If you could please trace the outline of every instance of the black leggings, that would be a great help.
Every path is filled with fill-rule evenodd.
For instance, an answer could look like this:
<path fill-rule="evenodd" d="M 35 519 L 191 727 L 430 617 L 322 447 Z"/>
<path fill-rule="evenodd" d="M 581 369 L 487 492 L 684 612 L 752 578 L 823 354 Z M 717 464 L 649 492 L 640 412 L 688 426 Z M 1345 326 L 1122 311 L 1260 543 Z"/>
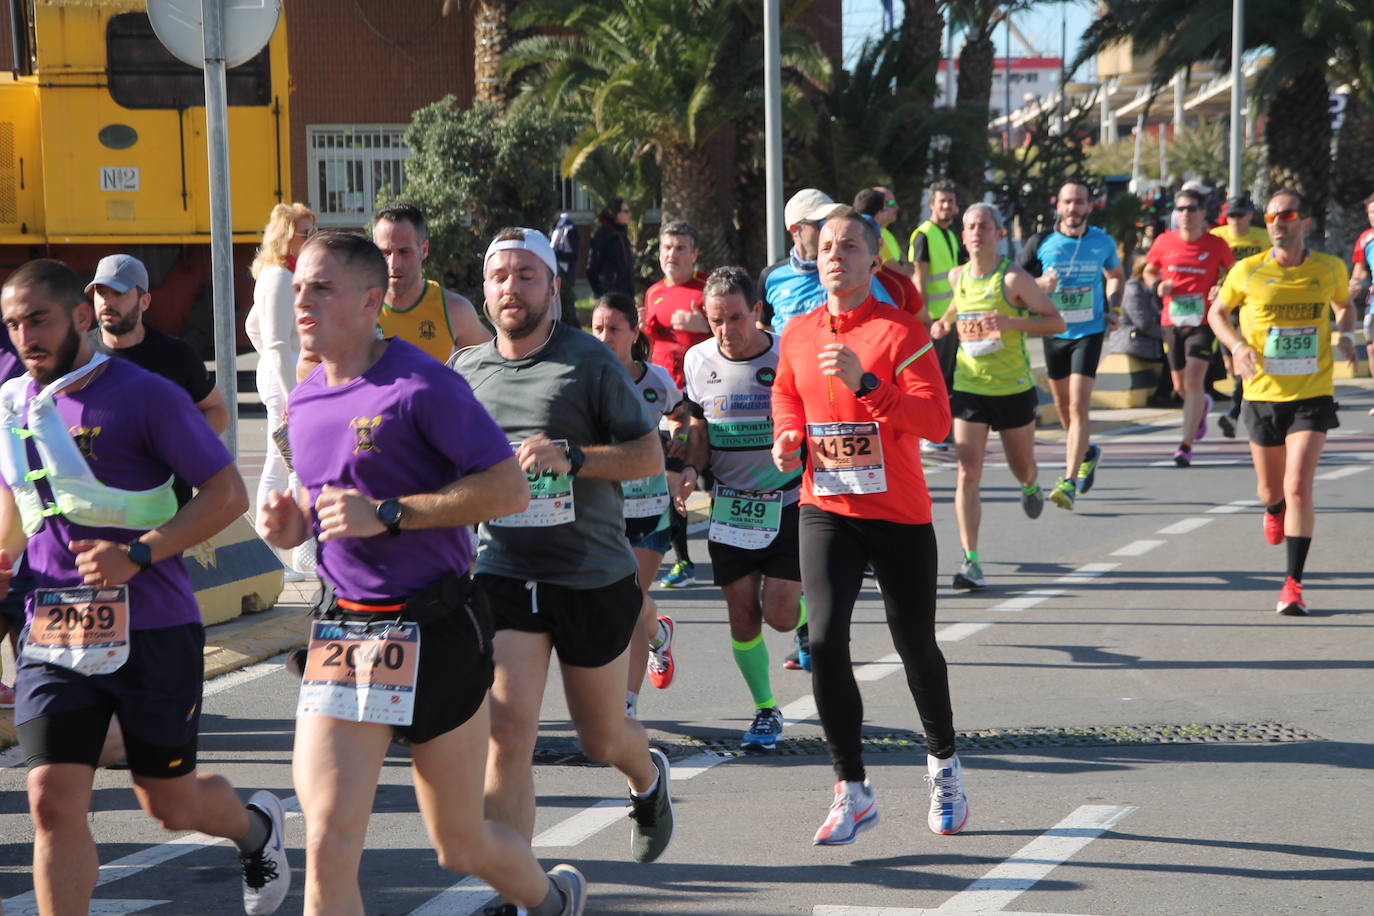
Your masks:
<path fill-rule="evenodd" d="M 932 524 L 915 525 L 842 516 L 808 505 L 801 508 L 799 525 L 801 573 L 808 613 L 813 691 L 838 780 L 861 781 L 866 777 L 861 753 L 862 700 L 852 668 L 849 642 L 852 612 L 863 583 L 865 563 L 871 563 L 883 595 L 889 631 L 902 661 L 924 730 L 929 754 L 945 759 L 953 754 L 955 740 L 946 663 L 935 637 L 937 547 Z"/>

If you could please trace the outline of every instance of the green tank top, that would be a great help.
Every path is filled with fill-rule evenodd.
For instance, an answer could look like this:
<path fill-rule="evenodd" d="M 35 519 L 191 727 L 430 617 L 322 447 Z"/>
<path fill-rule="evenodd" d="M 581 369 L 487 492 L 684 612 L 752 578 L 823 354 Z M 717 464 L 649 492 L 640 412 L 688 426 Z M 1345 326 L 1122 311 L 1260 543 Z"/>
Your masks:
<path fill-rule="evenodd" d="M 1033 386 L 1030 363 L 1024 331 L 1016 330 L 987 331 L 978 321 L 979 313 L 995 313 L 1010 317 L 1023 317 L 1028 311 L 1012 305 L 1005 295 L 1004 280 L 1010 261 L 1003 258 L 991 275 L 975 278 L 971 260 L 959 273 L 953 299 L 958 319 L 960 342 L 954 377 L 954 389 L 986 396 L 1002 396 L 1020 393 Z"/>

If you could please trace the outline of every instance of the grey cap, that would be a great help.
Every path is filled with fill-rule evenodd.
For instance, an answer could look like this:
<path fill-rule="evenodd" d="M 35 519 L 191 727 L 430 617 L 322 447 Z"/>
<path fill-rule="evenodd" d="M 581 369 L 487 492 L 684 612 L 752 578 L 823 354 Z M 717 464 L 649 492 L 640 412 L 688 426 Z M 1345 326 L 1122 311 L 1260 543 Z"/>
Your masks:
<path fill-rule="evenodd" d="M 84 290 L 89 294 L 96 285 L 104 285 L 122 294 L 134 287 L 139 287 L 146 291 L 149 289 L 148 275 L 144 264 L 139 260 L 126 254 L 117 254 L 103 257 L 98 264 L 94 277 Z"/>

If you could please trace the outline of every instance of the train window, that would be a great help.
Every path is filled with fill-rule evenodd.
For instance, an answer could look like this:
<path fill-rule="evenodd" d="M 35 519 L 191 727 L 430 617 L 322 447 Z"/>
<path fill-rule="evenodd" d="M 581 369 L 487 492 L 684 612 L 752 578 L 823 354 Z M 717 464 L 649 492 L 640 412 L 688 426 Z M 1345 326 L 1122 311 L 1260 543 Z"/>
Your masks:
<path fill-rule="evenodd" d="M 204 79 L 202 71 L 178 60 L 164 47 L 154 32 L 146 12 L 132 12 L 112 16 L 107 27 L 107 74 L 110 91 L 115 102 L 127 108 L 144 109 L 176 109 L 204 105 Z M 265 49 L 245 64 L 227 71 L 227 98 L 229 106 L 266 106 L 271 98 L 269 49 Z"/>

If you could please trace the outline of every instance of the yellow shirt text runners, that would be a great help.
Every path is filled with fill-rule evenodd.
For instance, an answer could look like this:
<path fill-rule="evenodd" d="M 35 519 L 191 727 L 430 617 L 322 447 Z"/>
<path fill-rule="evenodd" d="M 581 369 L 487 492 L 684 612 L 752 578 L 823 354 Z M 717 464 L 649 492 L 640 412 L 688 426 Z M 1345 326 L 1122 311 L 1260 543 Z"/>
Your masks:
<path fill-rule="evenodd" d="M 1331 332 L 1331 303 L 1347 299 L 1348 273 L 1343 261 L 1326 253 L 1308 252 L 1300 265 L 1284 268 L 1275 261 L 1272 249 L 1242 260 L 1228 273 L 1219 295 L 1222 302 L 1239 316 L 1241 337 L 1257 353 L 1262 371 L 1243 385 L 1246 400 L 1284 402 L 1333 395 Z"/>
<path fill-rule="evenodd" d="M 1271 244 L 1268 234 L 1264 228 L 1257 226 L 1252 226 L 1245 235 L 1236 235 L 1229 224 L 1210 229 L 1211 234 L 1218 236 L 1230 247 L 1237 262 L 1253 255 L 1258 254 L 1270 248 Z"/>

